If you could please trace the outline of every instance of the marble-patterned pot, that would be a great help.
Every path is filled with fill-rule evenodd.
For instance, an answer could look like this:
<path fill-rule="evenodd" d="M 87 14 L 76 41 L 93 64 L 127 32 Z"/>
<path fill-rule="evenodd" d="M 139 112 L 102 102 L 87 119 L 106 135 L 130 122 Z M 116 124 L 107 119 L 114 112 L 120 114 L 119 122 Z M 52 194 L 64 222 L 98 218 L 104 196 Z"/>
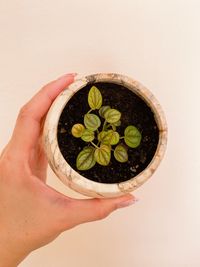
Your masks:
<path fill-rule="evenodd" d="M 53 171 L 63 183 L 72 189 L 84 195 L 92 197 L 116 197 L 131 192 L 143 184 L 155 171 L 163 158 L 167 142 L 167 127 L 166 120 L 160 105 L 151 92 L 137 81 L 133 79 L 123 75 L 111 73 L 101 73 L 82 77 L 84 78 L 78 78 L 56 98 L 49 110 L 45 122 L 43 132 L 43 142 L 48 161 Z M 60 116 L 66 104 L 73 95 L 79 90 L 88 84 L 97 82 L 108 82 L 122 85 L 134 92 L 146 102 L 150 106 L 155 118 L 159 131 L 159 140 L 156 152 L 148 167 L 136 176 L 124 182 L 112 184 L 108 184 L 95 182 L 84 177 L 74 170 L 66 161 L 60 151 L 57 138 L 57 127 Z"/>

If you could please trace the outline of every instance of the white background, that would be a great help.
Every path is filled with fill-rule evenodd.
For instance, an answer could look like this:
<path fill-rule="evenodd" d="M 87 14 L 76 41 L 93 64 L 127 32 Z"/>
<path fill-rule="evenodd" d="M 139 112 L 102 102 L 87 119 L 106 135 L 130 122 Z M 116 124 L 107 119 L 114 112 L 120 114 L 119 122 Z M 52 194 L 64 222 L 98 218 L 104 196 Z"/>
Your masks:
<path fill-rule="evenodd" d="M 1 128 L 0 149 L 9 140 L 19 108 L 44 84 L 62 74 L 75 71 L 84 74 L 100 72 L 115 72 L 128 75 L 140 81 L 152 91 L 159 100 L 165 112 L 169 128 L 169 136 L 168 149 L 163 162 L 152 178 L 134 193 L 141 199 L 138 203 L 131 207 L 117 211 L 103 221 L 82 225 L 63 234 L 51 244 L 31 254 L 20 266 L 25 267 L 75 267 L 79 266 L 88 267 L 195 267 L 200 266 L 200 158 L 199 154 L 200 146 L 199 138 L 200 126 L 199 114 L 200 82 L 200 1 L 196 0 L 83 0 L 0 0 L 0 118 Z M 63 193 L 78 196 L 69 191 L 49 169 L 48 183 Z"/>

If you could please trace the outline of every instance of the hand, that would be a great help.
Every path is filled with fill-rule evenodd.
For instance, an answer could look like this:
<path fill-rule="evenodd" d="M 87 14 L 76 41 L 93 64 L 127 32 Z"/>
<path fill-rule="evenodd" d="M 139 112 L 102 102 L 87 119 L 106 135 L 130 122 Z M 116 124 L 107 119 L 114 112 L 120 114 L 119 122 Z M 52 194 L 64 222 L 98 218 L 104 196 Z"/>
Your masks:
<path fill-rule="evenodd" d="M 83 200 L 73 199 L 63 195 L 46 185 L 46 181 L 47 161 L 41 143 L 41 133 L 44 117 L 56 96 L 74 80 L 74 74 L 67 74 L 43 87 L 30 101 L 21 108 L 16 123 L 11 139 L 4 149 L 0 157 L 0 260 L 0 267 L 5 267 L 16 266 L 32 251 L 52 241 L 62 232 L 82 223 L 98 220 L 104 218 L 117 208 L 129 205 L 134 202 L 135 198 L 129 194 L 125 196 L 111 199 L 87 199 Z"/>

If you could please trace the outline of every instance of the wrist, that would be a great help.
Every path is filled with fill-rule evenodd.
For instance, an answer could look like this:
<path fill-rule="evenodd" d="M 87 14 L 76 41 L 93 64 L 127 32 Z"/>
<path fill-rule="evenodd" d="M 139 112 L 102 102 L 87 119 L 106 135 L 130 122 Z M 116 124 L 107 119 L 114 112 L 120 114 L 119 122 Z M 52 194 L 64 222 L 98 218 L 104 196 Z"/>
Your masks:
<path fill-rule="evenodd" d="M 1 259 L 0 263 L 0 267 L 15 267 L 19 265 L 25 258 L 28 254 L 24 254 L 20 253 L 19 255 L 19 253 L 17 254 L 11 251 L 6 251 L 0 247 L 0 259 Z"/>
<path fill-rule="evenodd" d="M 13 244 L 16 242 L 9 242 L 9 240 L 3 240 L 0 236 L 0 267 L 15 267 L 19 265 L 26 257 L 29 253 L 25 251 L 20 248 L 20 244 Z"/>

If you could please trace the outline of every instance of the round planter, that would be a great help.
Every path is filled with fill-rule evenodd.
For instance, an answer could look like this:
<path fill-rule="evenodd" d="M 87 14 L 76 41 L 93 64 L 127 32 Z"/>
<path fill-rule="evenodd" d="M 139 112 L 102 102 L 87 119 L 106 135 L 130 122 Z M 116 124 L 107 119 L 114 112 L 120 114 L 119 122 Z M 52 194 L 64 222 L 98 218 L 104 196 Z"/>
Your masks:
<path fill-rule="evenodd" d="M 48 161 L 53 171 L 63 183 L 72 189 L 84 195 L 92 197 L 114 197 L 126 194 L 134 190 L 144 183 L 155 171 L 163 158 L 167 142 L 167 127 L 166 120 L 160 105 L 151 92 L 137 81 L 133 79 L 123 75 L 111 73 L 99 73 L 75 79 L 76 80 L 56 98 L 49 110 L 45 122 L 43 132 L 43 142 Z M 79 90 L 88 84 L 92 84 L 98 82 L 107 82 L 122 85 L 136 94 L 145 101 L 152 111 L 159 130 L 159 139 L 156 151 L 154 157 L 146 168 L 136 176 L 126 181 L 118 183 L 110 184 L 101 183 L 93 181 L 84 177 L 71 167 L 65 159 L 60 151 L 57 138 L 57 129 L 60 116 L 65 106 L 72 96 Z"/>

